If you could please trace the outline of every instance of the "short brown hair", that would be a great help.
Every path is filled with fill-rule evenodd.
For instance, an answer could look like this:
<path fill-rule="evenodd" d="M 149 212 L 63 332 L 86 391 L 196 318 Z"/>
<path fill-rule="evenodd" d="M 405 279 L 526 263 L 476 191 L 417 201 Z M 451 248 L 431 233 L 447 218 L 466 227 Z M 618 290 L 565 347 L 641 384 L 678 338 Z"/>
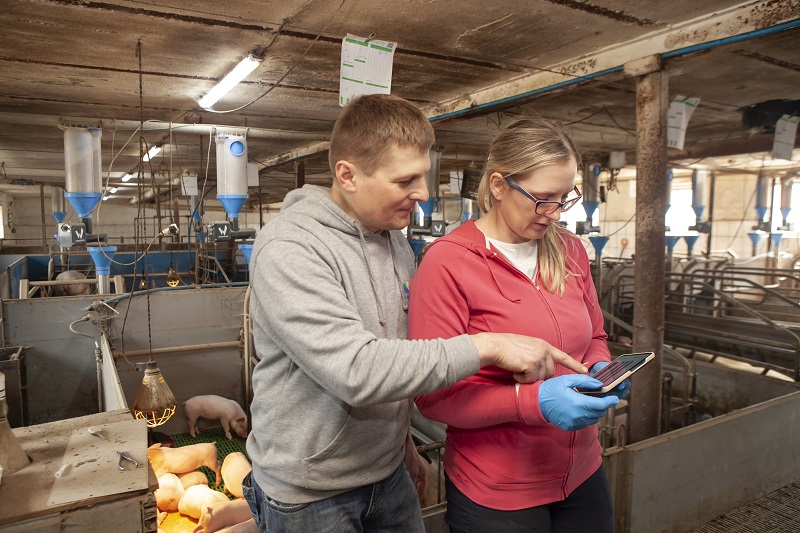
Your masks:
<path fill-rule="evenodd" d="M 407 100 L 394 95 L 375 94 L 360 96 L 351 101 L 344 109 L 336 121 L 331 138 L 329 152 L 329 163 L 331 172 L 335 172 L 336 161 L 347 160 L 359 166 L 365 173 L 370 174 L 380 165 L 380 158 L 392 143 L 400 147 L 416 147 L 426 152 L 431 148 L 435 140 L 434 130 L 429 121 L 419 108 Z"/>

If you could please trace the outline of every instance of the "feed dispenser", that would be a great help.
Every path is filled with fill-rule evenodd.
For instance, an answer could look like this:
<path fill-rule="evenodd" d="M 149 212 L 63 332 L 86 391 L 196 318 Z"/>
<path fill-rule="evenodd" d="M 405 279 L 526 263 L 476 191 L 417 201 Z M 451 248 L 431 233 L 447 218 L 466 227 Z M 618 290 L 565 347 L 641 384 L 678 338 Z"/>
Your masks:
<path fill-rule="evenodd" d="M 110 285 L 110 266 L 117 248 L 109 245 L 104 246 L 98 243 L 87 244 L 87 248 L 95 265 L 97 278 L 97 294 L 111 294 Z"/>
<path fill-rule="evenodd" d="M 58 226 L 58 241 L 61 246 L 67 248 L 72 246 L 94 242 L 106 242 L 106 235 L 96 235 L 92 233 L 92 211 L 102 197 L 101 128 L 66 127 L 64 131 L 65 155 L 65 171 L 66 191 L 64 196 L 74 209 L 82 222 L 60 222 Z"/>
<path fill-rule="evenodd" d="M 585 222 L 578 221 L 576 224 L 576 234 L 581 235 L 595 234 L 600 232 L 599 226 L 593 226 L 593 220 L 594 214 L 599 206 L 601 198 L 600 189 L 600 182 L 601 166 L 596 163 L 585 163 L 583 170 L 582 203 L 586 216 Z"/>
<path fill-rule="evenodd" d="M 228 133 L 219 133 L 216 137 L 217 179 L 217 198 L 223 206 L 227 215 L 227 221 L 210 223 L 208 227 L 208 237 L 211 242 L 224 242 L 239 239 L 255 238 L 255 229 L 239 230 L 239 214 L 248 197 L 247 182 L 247 166 L 248 160 L 246 139 L 244 135 Z"/>

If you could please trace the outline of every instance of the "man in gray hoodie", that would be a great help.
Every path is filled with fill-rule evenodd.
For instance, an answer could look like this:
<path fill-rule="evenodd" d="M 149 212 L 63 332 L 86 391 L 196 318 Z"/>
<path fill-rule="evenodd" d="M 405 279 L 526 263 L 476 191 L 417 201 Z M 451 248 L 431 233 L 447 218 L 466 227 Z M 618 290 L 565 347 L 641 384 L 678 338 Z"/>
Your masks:
<path fill-rule="evenodd" d="M 424 532 L 424 527 L 414 482 L 419 466 L 415 450 L 407 450 L 411 397 L 447 387 L 491 364 L 513 371 L 521 383 L 552 376 L 556 362 L 581 373 L 587 370 L 566 354 L 539 339 L 507 334 L 465 335 L 446 340 L 408 341 L 407 336 L 408 285 L 414 270 L 414 256 L 401 230 L 407 225 L 416 202 L 428 200 L 425 176 L 430 164 L 427 154 L 434 141 L 433 128 L 420 110 L 406 100 L 391 95 L 370 95 L 355 99 L 342 111 L 332 134 L 329 157 L 334 180 L 331 189 L 307 185 L 286 195 L 280 215 L 261 230 L 251 252 L 251 311 L 255 349 L 259 361 L 253 372 L 252 429 L 246 447 L 254 468 L 244 484 L 245 495 L 261 532 Z"/>

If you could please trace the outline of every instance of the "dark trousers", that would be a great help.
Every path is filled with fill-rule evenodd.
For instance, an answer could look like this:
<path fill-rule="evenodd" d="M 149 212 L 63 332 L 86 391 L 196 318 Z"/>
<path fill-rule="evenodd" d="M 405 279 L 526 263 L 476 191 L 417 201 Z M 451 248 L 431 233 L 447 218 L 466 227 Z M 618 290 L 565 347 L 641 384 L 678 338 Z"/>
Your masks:
<path fill-rule="evenodd" d="M 474 503 L 462 493 L 446 477 L 446 492 L 447 508 L 445 519 L 452 533 L 614 533 L 613 508 L 609 484 L 602 466 L 564 500 L 540 506 L 512 511 L 495 510 Z"/>

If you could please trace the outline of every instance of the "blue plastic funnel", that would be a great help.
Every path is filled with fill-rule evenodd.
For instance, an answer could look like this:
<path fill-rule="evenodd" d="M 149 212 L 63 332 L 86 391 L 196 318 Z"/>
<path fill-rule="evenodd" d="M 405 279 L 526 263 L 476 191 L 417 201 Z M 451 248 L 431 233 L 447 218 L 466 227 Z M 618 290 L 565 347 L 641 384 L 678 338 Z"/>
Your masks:
<path fill-rule="evenodd" d="M 239 243 L 238 246 L 242 252 L 246 260 L 249 268 L 253 244 L 251 243 Z"/>
<path fill-rule="evenodd" d="M 408 240 L 408 241 L 414 253 L 416 258 L 418 258 L 420 253 L 425 245 L 426 241 L 420 238 L 412 238 Z"/>
<path fill-rule="evenodd" d="M 609 238 L 608 236 L 589 236 L 589 240 L 590 240 L 595 250 L 595 256 L 602 256 L 602 251 L 607 242 L 608 242 Z"/>
<path fill-rule="evenodd" d="M 680 236 L 672 235 L 666 235 L 665 238 L 666 245 L 669 252 L 672 253 L 675 245 L 679 241 L 681 237 Z"/>
<path fill-rule="evenodd" d="M 87 244 L 87 248 L 96 267 L 97 276 L 106 276 L 110 275 L 110 266 L 117 249 L 116 246 L 104 245 L 106 246 L 96 243 L 91 244 Z"/>
<path fill-rule="evenodd" d="M 77 193 L 65 192 L 64 196 L 70 203 L 80 218 L 91 218 L 93 209 L 99 202 L 102 197 L 102 193 Z"/>
<path fill-rule="evenodd" d="M 217 199 L 221 202 L 229 218 L 238 218 L 240 212 L 249 195 L 235 194 L 223 194 L 217 195 Z"/>

